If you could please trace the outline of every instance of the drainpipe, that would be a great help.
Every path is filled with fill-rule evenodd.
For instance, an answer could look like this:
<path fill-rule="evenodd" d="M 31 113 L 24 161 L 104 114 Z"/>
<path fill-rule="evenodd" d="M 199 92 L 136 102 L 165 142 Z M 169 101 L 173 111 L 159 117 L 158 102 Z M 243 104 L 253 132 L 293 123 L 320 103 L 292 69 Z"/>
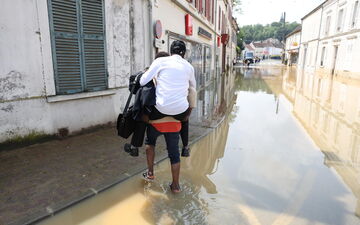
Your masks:
<path fill-rule="evenodd" d="M 154 36 L 152 31 L 153 27 L 153 13 L 152 15 L 153 7 L 153 0 L 148 0 L 148 5 L 149 27 L 149 49 L 149 64 L 150 62 L 150 65 L 153 60 L 153 54 L 154 50 L 153 46 L 154 40 Z"/>
<path fill-rule="evenodd" d="M 134 2 L 132 1 L 130 1 L 129 10 L 129 22 L 130 40 L 130 74 L 133 74 L 134 72 L 135 63 L 134 61 L 135 55 L 134 57 L 135 51 L 134 41 L 135 35 L 135 31 L 134 14 Z"/>
<path fill-rule="evenodd" d="M 214 6 L 215 7 L 214 14 L 215 14 L 214 17 L 215 32 L 214 45 L 214 66 L 215 76 L 215 80 L 219 79 L 218 78 L 217 69 L 217 64 L 219 60 L 219 56 L 217 61 L 216 59 L 218 50 L 217 39 L 218 38 L 217 34 L 217 30 L 218 22 L 217 24 L 218 18 L 218 1 L 215 1 Z"/>

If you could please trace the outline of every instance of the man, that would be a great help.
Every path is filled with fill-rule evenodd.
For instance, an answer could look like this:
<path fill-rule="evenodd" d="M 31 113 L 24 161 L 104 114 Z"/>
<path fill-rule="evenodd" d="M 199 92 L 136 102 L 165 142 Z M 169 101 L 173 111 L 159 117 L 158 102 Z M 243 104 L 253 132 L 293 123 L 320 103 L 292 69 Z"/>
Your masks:
<path fill-rule="evenodd" d="M 140 85 L 144 85 L 155 78 L 156 80 L 156 104 L 151 113 L 150 120 L 157 120 L 167 116 L 171 116 L 180 121 L 187 121 L 191 111 L 191 109 L 187 100 L 189 87 L 197 88 L 194 73 L 194 69 L 191 64 L 184 59 L 186 51 L 186 44 L 182 41 L 174 41 L 171 45 L 170 50 L 171 56 L 159 58 L 154 61 L 149 68 L 143 75 L 140 80 Z M 165 132 L 164 135 L 171 164 L 172 180 L 170 187 L 174 193 L 180 192 L 179 178 L 180 170 L 180 156 L 178 147 L 179 137 L 179 132 Z M 150 180 L 154 179 L 154 173 L 153 168 L 155 155 L 154 151 L 157 137 L 162 134 L 151 125 L 149 125 L 147 130 L 146 147 L 148 170 L 144 175 L 145 178 Z"/>

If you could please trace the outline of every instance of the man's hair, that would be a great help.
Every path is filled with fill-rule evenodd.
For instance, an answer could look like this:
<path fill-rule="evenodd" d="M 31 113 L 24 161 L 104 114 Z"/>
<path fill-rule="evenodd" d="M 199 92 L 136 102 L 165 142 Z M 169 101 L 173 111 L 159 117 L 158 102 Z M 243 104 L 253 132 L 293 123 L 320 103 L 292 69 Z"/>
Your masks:
<path fill-rule="evenodd" d="M 186 46 L 184 42 L 179 40 L 175 40 L 171 45 L 170 50 L 171 55 L 176 54 L 180 55 L 180 56 L 184 57 L 186 52 Z"/>
<path fill-rule="evenodd" d="M 170 56 L 169 53 L 162 51 L 160 52 L 158 52 L 155 57 L 155 59 L 162 57 L 165 57 Z"/>

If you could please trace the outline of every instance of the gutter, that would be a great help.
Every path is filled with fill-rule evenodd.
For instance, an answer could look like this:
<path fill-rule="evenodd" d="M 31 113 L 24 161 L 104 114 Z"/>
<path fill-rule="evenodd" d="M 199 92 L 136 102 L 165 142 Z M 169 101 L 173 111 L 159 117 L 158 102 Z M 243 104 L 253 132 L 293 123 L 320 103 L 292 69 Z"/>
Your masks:
<path fill-rule="evenodd" d="M 155 40 L 154 41 L 154 36 L 152 32 L 153 26 L 153 16 L 152 12 L 153 8 L 153 0 L 148 0 L 148 13 L 149 19 L 148 17 L 149 23 L 149 56 L 149 64 L 151 64 L 153 60 L 154 53 L 154 49 L 153 44 Z"/>

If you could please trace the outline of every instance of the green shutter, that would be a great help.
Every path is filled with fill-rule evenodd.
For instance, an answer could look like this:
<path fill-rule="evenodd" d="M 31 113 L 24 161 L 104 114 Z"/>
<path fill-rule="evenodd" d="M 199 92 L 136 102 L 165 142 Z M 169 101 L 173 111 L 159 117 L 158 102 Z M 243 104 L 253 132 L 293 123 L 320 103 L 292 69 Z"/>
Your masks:
<path fill-rule="evenodd" d="M 105 58 L 105 53 L 104 12 L 103 0 L 49 0 L 49 14 L 52 40 L 55 81 L 57 94 L 68 94 L 86 91 L 93 91 L 106 89 L 107 85 L 107 78 Z"/>
<path fill-rule="evenodd" d="M 101 90 L 106 89 L 107 85 L 107 78 L 105 60 L 104 20 L 103 15 L 103 0 L 81 0 L 82 18 L 83 46 L 84 50 L 83 52 L 84 60 L 85 82 L 85 90 L 90 91 Z"/>

